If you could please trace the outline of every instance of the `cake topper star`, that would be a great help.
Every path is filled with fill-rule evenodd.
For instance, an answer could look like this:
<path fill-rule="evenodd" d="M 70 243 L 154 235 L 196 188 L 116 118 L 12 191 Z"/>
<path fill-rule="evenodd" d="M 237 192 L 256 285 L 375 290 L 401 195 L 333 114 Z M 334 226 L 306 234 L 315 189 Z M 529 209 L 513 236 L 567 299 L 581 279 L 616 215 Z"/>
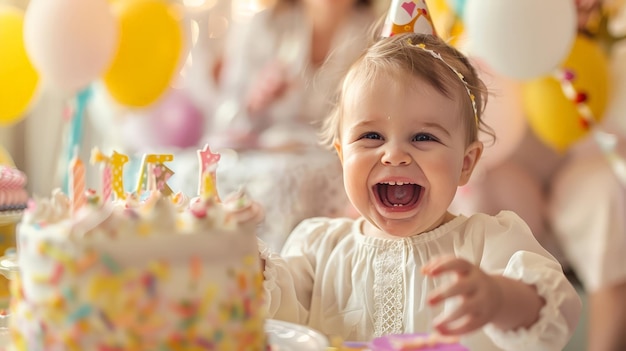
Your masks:
<path fill-rule="evenodd" d="M 197 150 L 197 153 L 200 165 L 200 175 L 206 171 L 210 171 L 214 170 L 216 164 L 217 164 L 221 157 L 219 153 L 213 153 L 207 143 L 202 150 Z"/>
<path fill-rule="evenodd" d="M 199 179 L 198 194 L 205 198 L 217 196 L 216 185 L 216 172 L 217 164 L 221 157 L 219 153 L 213 153 L 207 143 L 204 147 L 202 150 L 197 150 L 197 152 L 199 163 Z"/>

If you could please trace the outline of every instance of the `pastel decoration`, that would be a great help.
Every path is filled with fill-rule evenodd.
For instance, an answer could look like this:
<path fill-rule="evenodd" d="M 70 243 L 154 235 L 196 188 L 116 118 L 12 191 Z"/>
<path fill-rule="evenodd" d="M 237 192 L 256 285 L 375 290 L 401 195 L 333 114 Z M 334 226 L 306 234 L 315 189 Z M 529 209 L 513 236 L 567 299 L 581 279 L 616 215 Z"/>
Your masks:
<path fill-rule="evenodd" d="M 118 24 L 106 0 L 31 0 L 28 6 L 24 22 L 24 38 L 27 52 L 45 82 L 68 93 L 72 94 L 88 85 L 93 81 L 101 76 L 110 64 L 118 45 Z"/>
<path fill-rule="evenodd" d="M 102 165 L 101 187 L 102 195 L 102 202 L 105 203 L 111 198 L 112 190 L 112 168 L 110 162 L 110 158 L 102 153 L 97 147 L 92 149 L 91 153 L 90 164 L 96 164 L 101 163 Z"/>
<path fill-rule="evenodd" d="M 114 100 L 123 105 L 131 107 L 145 107 L 159 99 L 169 86 L 181 59 L 183 44 L 183 31 L 181 25 L 183 16 L 180 12 L 179 7 L 164 0 L 136 0 L 132 1 L 117 1 L 111 5 L 120 22 L 120 39 L 118 49 L 111 65 L 104 75 L 103 80 L 108 91 Z"/>
<path fill-rule="evenodd" d="M 144 118 L 150 118 L 154 136 L 159 145 L 185 148 L 198 145 L 199 142 L 203 135 L 205 118 L 201 110 L 188 95 L 185 91 L 178 89 L 170 89 L 156 105 L 154 109 Z"/>
<path fill-rule="evenodd" d="M 554 75 L 544 77 L 523 83 L 523 96 L 524 106 L 530 126 L 539 139 L 547 145 L 560 152 L 566 151 L 569 147 L 588 134 L 592 125 L 602 120 L 607 103 L 607 98 L 609 90 L 609 74 L 607 57 L 597 43 L 581 35 L 576 38 L 570 55 Z"/>
<path fill-rule="evenodd" d="M 421 33 L 436 35 L 436 31 L 430 16 L 425 0 L 392 0 L 390 6 L 381 34 L 384 38 L 397 34 L 410 32 Z"/>
<path fill-rule="evenodd" d="M 216 178 L 217 163 L 218 163 L 221 157 L 219 153 L 213 153 L 207 143 L 202 150 L 197 150 L 197 152 L 199 163 L 199 181 L 198 194 L 205 194 L 208 190 L 207 191 L 208 180 L 206 179 L 207 175 L 210 175 L 214 184 L 215 184 Z"/>
<path fill-rule="evenodd" d="M 167 183 L 169 179 L 174 173 L 172 170 L 162 163 L 158 163 L 160 164 L 155 165 L 153 169 L 153 173 L 155 188 L 165 196 L 169 196 L 173 194 L 172 190 Z"/>
<path fill-rule="evenodd" d="M 69 184 L 70 182 L 69 192 L 71 201 L 72 211 L 75 213 L 82 207 L 86 204 L 85 185 L 85 166 L 83 162 L 75 155 L 70 163 Z"/>
<path fill-rule="evenodd" d="M 576 11 L 574 1 L 568 0 L 471 0 L 465 6 L 464 22 L 467 36 L 467 50 L 474 56 L 481 57 L 496 71 L 506 76 L 518 79 L 531 79 L 548 74 L 564 60 L 570 51 L 576 36 Z"/>
<path fill-rule="evenodd" d="M 104 203 L 108 202 L 111 198 L 112 190 L 112 169 L 109 163 L 105 163 L 105 164 L 102 169 L 102 202 Z"/>
<path fill-rule="evenodd" d="M 142 161 L 140 168 L 140 172 L 137 185 L 136 191 L 139 195 L 143 190 L 155 190 L 157 189 L 155 181 L 156 181 L 155 177 L 156 175 L 155 170 L 155 166 L 159 165 L 163 165 L 165 162 L 169 162 L 173 161 L 174 157 L 172 154 L 147 154 L 143 156 Z M 171 192 L 171 188 L 167 187 L 166 192 Z M 174 173 L 166 167 L 171 173 L 170 176 Z"/>
<path fill-rule="evenodd" d="M 521 82 L 502 75 L 496 72 L 483 60 L 471 58 L 479 76 L 485 84 L 490 94 L 488 102 L 483 113 L 483 120 L 495 132 L 495 140 L 488 134 L 480 132 L 479 138 L 485 145 L 480 161 L 480 165 L 487 168 L 492 168 L 504 161 L 515 152 L 525 135 L 528 128 L 528 124 L 524 110 Z"/>
<path fill-rule="evenodd" d="M 123 179 L 123 165 L 129 161 L 129 156 L 114 151 L 110 158 L 112 178 L 112 188 L 115 195 L 117 199 L 123 200 L 127 197 L 124 190 Z"/>
<path fill-rule="evenodd" d="M 14 7 L 0 4 L 0 126 L 8 126 L 21 120 L 33 101 L 39 82 L 39 76 L 29 58 L 24 45 L 23 34 L 24 12 Z"/>

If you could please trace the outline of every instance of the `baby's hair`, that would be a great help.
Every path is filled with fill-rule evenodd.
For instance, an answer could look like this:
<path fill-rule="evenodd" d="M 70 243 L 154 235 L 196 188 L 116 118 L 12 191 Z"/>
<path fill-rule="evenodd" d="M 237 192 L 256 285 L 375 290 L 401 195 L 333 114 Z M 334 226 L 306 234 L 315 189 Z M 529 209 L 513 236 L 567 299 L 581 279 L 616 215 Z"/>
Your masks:
<path fill-rule="evenodd" d="M 483 122 L 482 117 L 487 100 L 487 88 L 466 56 L 439 38 L 430 34 L 404 33 L 387 38 L 383 38 L 373 43 L 351 67 L 343 81 L 335 108 L 324 122 L 321 133 L 323 144 L 330 146 L 341 137 L 340 133 L 342 116 L 345 112 L 345 95 L 355 87 L 365 87 L 372 84 L 380 77 L 389 76 L 396 78 L 399 83 L 411 84 L 414 78 L 420 78 L 449 98 L 453 98 L 457 95 L 462 101 L 460 103 L 468 144 L 477 140 L 479 131 L 485 132 L 495 140 L 495 136 L 492 129 Z"/>

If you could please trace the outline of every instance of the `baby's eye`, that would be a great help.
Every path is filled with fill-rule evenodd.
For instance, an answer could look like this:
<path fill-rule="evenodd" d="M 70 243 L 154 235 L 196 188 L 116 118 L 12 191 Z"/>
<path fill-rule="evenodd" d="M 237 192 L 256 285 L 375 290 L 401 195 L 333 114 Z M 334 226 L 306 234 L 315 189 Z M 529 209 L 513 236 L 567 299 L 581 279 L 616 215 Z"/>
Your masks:
<path fill-rule="evenodd" d="M 382 139 L 382 138 L 379 133 L 373 132 L 366 132 L 368 133 L 364 133 L 361 137 L 362 139 L 366 139 L 377 140 Z"/>
<path fill-rule="evenodd" d="M 433 136 L 431 134 L 419 133 L 421 134 L 417 134 L 413 137 L 413 141 L 419 142 L 436 141 L 438 140 Z"/>

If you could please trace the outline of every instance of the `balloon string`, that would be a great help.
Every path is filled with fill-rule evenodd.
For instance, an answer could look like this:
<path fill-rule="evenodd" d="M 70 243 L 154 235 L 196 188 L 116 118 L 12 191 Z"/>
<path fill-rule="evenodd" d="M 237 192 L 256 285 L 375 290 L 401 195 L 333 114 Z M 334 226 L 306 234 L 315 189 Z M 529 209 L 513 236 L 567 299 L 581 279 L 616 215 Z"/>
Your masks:
<path fill-rule="evenodd" d="M 591 108 L 587 105 L 588 96 L 583 92 L 577 91 L 573 84 L 576 77 L 573 71 L 566 69 L 556 69 L 553 75 L 561 84 L 562 91 L 567 98 L 574 103 L 579 113 L 581 119 L 581 123 L 584 129 L 589 130 L 593 129 L 592 134 L 596 143 L 597 143 L 619 182 L 626 188 L 626 161 L 616 153 L 617 139 L 616 135 L 599 130 Z"/>
<path fill-rule="evenodd" d="M 78 151 L 82 142 L 84 131 L 83 125 L 85 112 L 89 100 L 92 95 L 92 89 L 89 85 L 88 87 L 78 92 L 75 98 L 75 108 L 70 122 L 68 140 L 66 151 L 66 158 L 65 163 L 68 167 L 64 167 L 63 191 L 67 194 L 69 190 L 69 163 L 74 156 L 78 156 Z"/>

